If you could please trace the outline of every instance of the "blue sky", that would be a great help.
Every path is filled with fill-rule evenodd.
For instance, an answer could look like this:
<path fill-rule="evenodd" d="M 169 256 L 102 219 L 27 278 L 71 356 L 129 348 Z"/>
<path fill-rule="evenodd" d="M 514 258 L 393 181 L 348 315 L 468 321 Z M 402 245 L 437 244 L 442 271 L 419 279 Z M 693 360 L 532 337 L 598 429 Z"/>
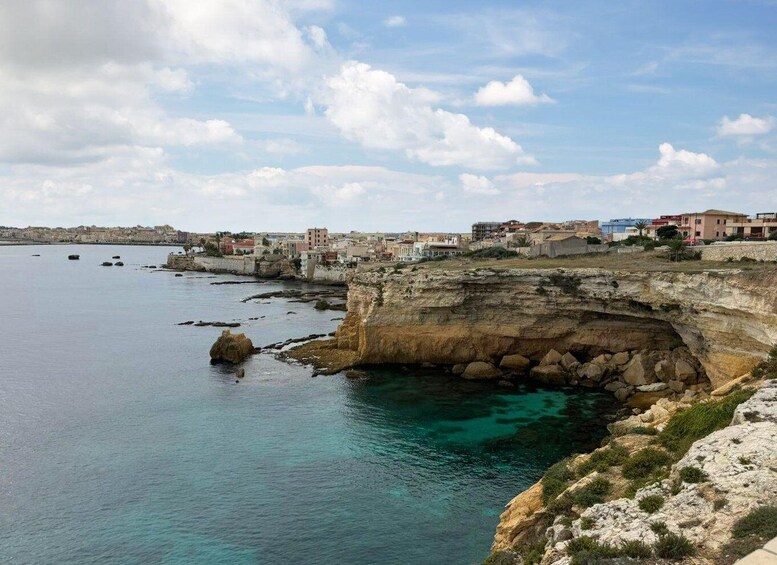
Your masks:
<path fill-rule="evenodd" d="M 54 3 L 42 0 L 7 0 L 0 8 L 0 101 L 8 111 L 0 119 L 0 225 L 172 224 L 188 230 L 300 230 L 309 225 L 326 225 L 334 230 L 466 230 L 473 221 L 514 218 L 527 221 L 660 215 L 716 207 L 752 213 L 777 209 L 777 1 L 573 2 L 354 2 L 342 0 L 233 0 L 193 3 L 182 0 L 154 0 Z"/>

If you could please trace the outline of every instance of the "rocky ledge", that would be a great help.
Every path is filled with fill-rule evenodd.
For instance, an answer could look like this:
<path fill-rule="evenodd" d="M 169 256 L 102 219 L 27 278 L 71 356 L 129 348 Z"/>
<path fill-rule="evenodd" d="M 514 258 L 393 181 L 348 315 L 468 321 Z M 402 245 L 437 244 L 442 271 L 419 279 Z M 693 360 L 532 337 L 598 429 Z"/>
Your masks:
<path fill-rule="evenodd" d="M 696 403 L 673 403 L 665 399 L 656 405 L 656 421 L 647 428 L 639 419 L 621 422 L 612 427 L 616 434 L 606 446 L 590 454 L 575 457 L 554 466 L 543 479 L 509 503 L 500 520 L 491 558 L 493 562 L 557 564 L 598 563 L 605 559 L 628 558 L 654 564 L 656 559 L 715 564 L 731 563 L 770 540 L 777 526 L 777 437 L 777 379 L 755 384 L 749 377 L 727 395 Z M 728 417 L 730 423 L 715 430 L 714 420 Z M 753 522 L 758 524 L 754 532 L 742 525 Z"/>

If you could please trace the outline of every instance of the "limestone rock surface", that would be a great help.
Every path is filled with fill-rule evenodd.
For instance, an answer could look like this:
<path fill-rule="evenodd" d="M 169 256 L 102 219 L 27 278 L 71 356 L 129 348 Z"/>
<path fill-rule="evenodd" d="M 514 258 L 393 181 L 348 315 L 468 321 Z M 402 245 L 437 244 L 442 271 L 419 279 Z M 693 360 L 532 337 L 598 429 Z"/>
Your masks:
<path fill-rule="evenodd" d="M 254 346 L 250 339 L 242 333 L 236 334 L 232 334 L 229 329 L 222 332 L 222 333 L 210 349 L 210 357 L 213 362 L 218 362 L 222 361 L 235 364 L 240 363 L 254 352 Z"/>

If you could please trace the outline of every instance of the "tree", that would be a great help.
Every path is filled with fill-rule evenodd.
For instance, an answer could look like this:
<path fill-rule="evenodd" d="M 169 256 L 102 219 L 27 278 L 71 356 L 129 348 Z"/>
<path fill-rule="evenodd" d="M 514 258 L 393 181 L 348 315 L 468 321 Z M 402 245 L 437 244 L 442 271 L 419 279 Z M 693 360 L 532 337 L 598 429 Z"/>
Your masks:
<path fill-rule="evenodd" d="M 656 234 L 659 240 L 663 240 L 674 239 L 679 236 L 679 231 L 675 225 L 666 225 L 660 227 L 656 229 Z"/>
<path fill-rule="evenodd" d="M 773 241 L 777 241 L 777 228 L 776 230 L 772 231 L 768 237 L 768 240 Z"/>
<path fill-rule="evenodd" d="M 206 242 L 204 245 L 204 251 L 207 256 L 219 257 L 223 256 L 218 246 L 212 242 Z"/>
<path fill-rule="evenodd" d="M 645 229 L 648 225 L 647 222 L 643 221 L 639 221 L 634 224 L 634 227 L 638 229 L 639 235 L 639 237 L 642 237 Z"/>
<path fill-rule="evenodd" d="M 262 245 L 266 247 L 268 247 L 270 246 L 270 242 L 268 238 L 267 237 L 263 237 L 262 240 Z"/>
<path fill-rule="evenodd" d="M 529 238 L 526 236 L 520 236 L 515 238 L 515 243 L 517 247 L 529 247 L 531 244 Z"/>
<path fill-rule="evenodd" d="M 188 243 L 187 243 L 183 245 L 184 252 L 188 255 L 191 249 L 192 249 L 192 245 Z"/>
<path fill-rule="evenodd" d="M 600 238 L 593 236 L 587 236 L 586 239 L 586 243 L 590 245 L 599 245 L 602 243 Z"/>

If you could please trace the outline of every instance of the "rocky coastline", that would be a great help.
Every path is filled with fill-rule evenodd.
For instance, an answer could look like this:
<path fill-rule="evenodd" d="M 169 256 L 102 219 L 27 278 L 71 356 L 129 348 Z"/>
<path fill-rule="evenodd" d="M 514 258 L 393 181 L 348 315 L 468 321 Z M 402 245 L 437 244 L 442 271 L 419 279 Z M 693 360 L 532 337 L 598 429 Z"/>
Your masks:
<path fill-rule="evenodd" d="M 389 273 L 359 272 L 349 285 L 346 317 L 333 339 L 311 341 L 289 351 L 288 357 L 314 365 L 317 374 L 334 374 L 357 366 L 390 363 L 442 365 L 463 378 L 499 380 L 500 384 L 528 378 L 552 386 L 576 386 L 608 390 L 631 409 L 631 416 L 611 426 L 612 442 L 601 450 L 564 463 L 569 474 L 580 465 L 590 472 L 566 479 L 562 489 L 549 500 L 542 480 L 510 502 L 501 518 L 489 563 L 596 563 L 585 556 L 633 544 L 651 564 L 663 560 L 655 546 L 670 541 L 693 546 L 683 558 L 698 563 L 721 563 L 723 547 L 731 541 L 731 525 L 759 504 L 776 504 L 777 500 L 763 495 L 764 487 L 777 494 L 777 465 L 765 446 L 775 439 L 775 385 L 749 376 L 777 340 L 777 291 L 774 268 L 636 272 L 599 269 L 500 269 L 491 267 L 454 270 L 418 268 Z M 732 417 L 681 453 L 653 443 L 672 420 L 700 405 L 706 411 L 735 400 L 743 403 L 729 427 Z M 677 478 L 693 465 L 705 476 L 729 477 L 752 471 L 758 477 L 757 488 L 734 489 L 729 479 L 699 481 L 699 486 L 687 487 Z M 640 481 L 622 477 L 620 466 L 645 452 L 657 451 L 661 464 Z M 692 522 L 684 508 L 697 499 L 706 501 L 689 507 L 713 517 L 726 513 L 719 529 Z M 662 496 L 663 514 L 657 515 L 668 529 L 654 532 L 649 514 L 639 508 L 644 498 L 656 502 Z M 719 434 L 743 434 L 740 443 L 720 444 Z M 620 463 L 606 466 L 598 461 L 611 457 Z M 548 515 L 548 506 L 560 497 L 557 507 Z M 745 413 L 758 420 L 742 422 Z M 583 496 L 585 507 L 575 504 Z"/>

